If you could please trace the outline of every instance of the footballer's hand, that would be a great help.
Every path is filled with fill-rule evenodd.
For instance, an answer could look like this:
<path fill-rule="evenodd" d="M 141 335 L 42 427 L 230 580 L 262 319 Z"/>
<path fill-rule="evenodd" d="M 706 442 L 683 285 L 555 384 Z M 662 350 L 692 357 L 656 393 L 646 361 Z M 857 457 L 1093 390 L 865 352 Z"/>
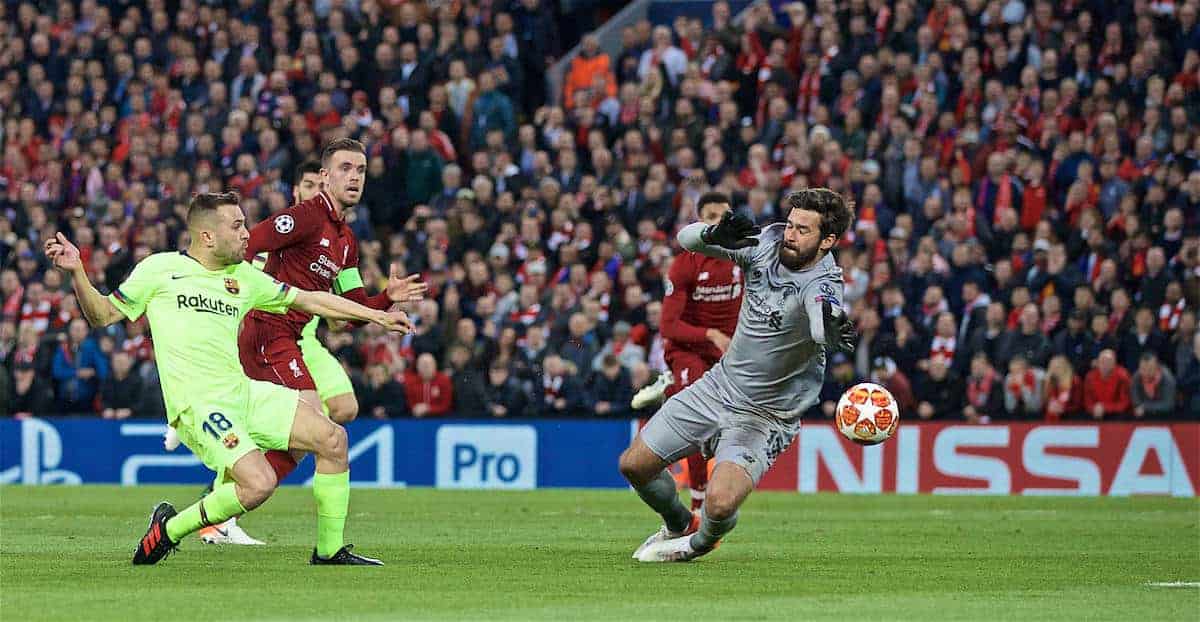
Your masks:
<path fill-rule="evenodd" d="M 731 343 L 731 339 L 719 330 L 715 329 L 706 329 L 706 338 L 717 347 L 719 351 L 723 354 L 727 351 Z"/>
<path fill-rule="evenodd" d="M 47 257 L 55 267 L 64 272 L 72 272 L 82 268 L 79 249 L 66 238 L 60 231 L 51 239 L 45 240 L 44 251 Z"/>
<path fill-rule="evenodd" d="M 393 311 L 381 311 L 376 317 L 373 322 L 379 325 L 389 331 L 405 334 L 411 333 L 414 328 L 406 313 L 402 311 L 395 310 Z"/>
<path fill-rule="evenodd" d="M 393 263 L 390 268 L 390 273 L 387 288 L 387 296 L 393 302 L 402 304 L 416 302 L 423 300 L 428 289 L 428 285 L 420 280 L 420 275 L 416 274 L 401 278 L 401 271 L 398 264 Z"/>
<path fill-rule="evenodd" d="M 835 315 L 831 303 L 827 300 L 822 303 L 822 310 L 826 342 L 830 349 L 848 354 L 854 353 L 858 336 L 853 322 L 845 312 L 841 312 Z"/>
<path fill-rule="evenodd" d="M 755 246 L 758 242 L 753 238 L 762 231 L 750 219 L 743 215 L 730 210 L 725 213 L 719 223 L 705 227 L 701 234 L 701 240 L 707 244 L 733 250 Z"/>

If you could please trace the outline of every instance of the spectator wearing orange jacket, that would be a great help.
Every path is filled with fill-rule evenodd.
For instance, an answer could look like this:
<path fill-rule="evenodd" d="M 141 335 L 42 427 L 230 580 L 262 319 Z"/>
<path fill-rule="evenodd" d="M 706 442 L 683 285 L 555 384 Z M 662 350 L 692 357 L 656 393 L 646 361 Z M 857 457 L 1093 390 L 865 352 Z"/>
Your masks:
<path fill-rule="evenodd" d="M 564 102 L 568 105 L 573 105 L 574 92 L 593 88 L 597 76 L 604 76 L 604 94 L 592 93 L 587 101 L 597 103 L 609 97 L 616 97 L 617 82 L 611 68 L 611 62 L 608 54 L 601 51 L 599 39 L 593 33 L 583 37 L 581 53 L 571 60 L 571 65 L 566 77 L 564 88 Z"/>
<path fill-rule="evenodd" d="M 453 405 L 453 393 L 451 380 L 446 374 L 438 370 L 436 360 L 432 354 L 424 353 L 417 358 L 416 372 L 409 371 L 406 375 L 404 385 L 409 408 L 413 416 L 419 418 L 427 416 L 443 416 L 449 413 Z"/>
<path fill-rule="evenodd" d="M 1104 349 L 1097 358 L 1093 369 L 1089 371 L 1086 377 L 1084 389 L 1085 410 L 1098 420 L 1108 417 L 1129 415 L 1131 406 L 1131 380 L 1128 371 L 1116 363 L 1116 355 L 1112 349 Z"/>

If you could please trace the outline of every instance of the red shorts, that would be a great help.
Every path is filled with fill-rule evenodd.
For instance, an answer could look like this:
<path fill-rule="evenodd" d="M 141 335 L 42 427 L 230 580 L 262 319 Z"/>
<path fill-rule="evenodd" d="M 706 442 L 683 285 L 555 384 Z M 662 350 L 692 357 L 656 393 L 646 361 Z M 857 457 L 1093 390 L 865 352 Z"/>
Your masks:
<path fill-rule="evenodd" d="M 697 354 L 686 350 L 673 350 L 665 354 L 665 358 L 674 378 L 673 384 L 668 387 L 665 393 L 666 397 L 671 397 L 696 381 L 716 363 L 712 362 Z"/>
<path fill-rule="evenodd" d="M 244 371 L 249 378 L 272 383 L 299 390 L 316 390 L 315 381 L 306 365 L 296 336 L 281 332 L 273 326 L 269 326 L 248 319 L 243 325 L 239 338 L 239 355 Z"/>

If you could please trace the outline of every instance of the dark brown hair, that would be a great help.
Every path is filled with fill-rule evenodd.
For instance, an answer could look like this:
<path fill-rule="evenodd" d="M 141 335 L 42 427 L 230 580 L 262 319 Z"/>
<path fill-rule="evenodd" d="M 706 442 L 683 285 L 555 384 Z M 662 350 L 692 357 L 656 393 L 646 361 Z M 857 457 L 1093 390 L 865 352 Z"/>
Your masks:
<path fill-rule="evenodd" d="M 231 191 L 223 193 L 212 192 L 195 194 L 190 201 L 186 219 L 190 228 L 198 219 L 215 213 L 217 208 L 222 205 L 240 205 L 240 197 L 237 192 Z"/>
<path fill-rule="evenodd" d="M 299 183 L 305 174 L 312 173 L 319 173 L 321 169 L 321 163 L 315 160 L 310 159 L 303 162 L 297 166 L 294 172 L 294 177 L 295 183 Z"/>
<path fill-rule="evenodd" d="M 840 194 L 827 188 L 810 188 L 790 193 L 785 200 L 785 204 L 789 210 L 798 209 L 815 212 L 821 215 L 820 230 L 822 239 L 830 235 L 840 238 L 846 233 L 854 216 L 852 205 Z"/>
<path fill-rule="evenodd" d="M 709 204 L 718 204 L 723 203 L 732 205 L 728 196 L 720 192 L 707 192 L 700 197 L 697 203 L 697 212 L 702 211 L 705 206 Z"/>
<path fill-rule="evenodd" d="M 365 155 L 365 148 L 363 144 L 356 140 L 348 138 L 340 138 L 332 141 L 324 148 L 321 158 L 321 167 L 328 167 L 330 160 L 335 153 L 341 151 L 351 151 Z"/>

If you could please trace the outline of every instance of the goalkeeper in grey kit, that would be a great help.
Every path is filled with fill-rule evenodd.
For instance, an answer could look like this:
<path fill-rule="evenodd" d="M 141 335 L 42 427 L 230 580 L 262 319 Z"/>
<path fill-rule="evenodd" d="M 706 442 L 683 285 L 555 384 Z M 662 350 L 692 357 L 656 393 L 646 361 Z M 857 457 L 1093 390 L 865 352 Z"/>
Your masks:
<path fill-rule="evenodd" d="M 635 551 L 632 557 L 645 562 L 688 561 L 712 551 L 737 522 L 737 510 L 767 470 L 797 436 L 800 416 L 817 401 L 824 378 L 827 349 L 852 353 L 856 339 L 854 326 L 841 308 L 843 276 L 830 251 L 847 230 L 853 217 L 851 206 L 839 193 L 822 188 L 791 192 L 783 202 L 788 211 L 787 223 L 775 223 L 761 230 L 745 217 L 728 211 L 718 225 L 691 224 L 679 231 L 678 240 L 685 249 L 736 262 L 745 274 L 745 297 L 731 345 L 719 362 L 699 380 L 667 401 L 620 457 L 620 470 L 645 502 L 663 517 L 664 525 Z M 680 502 L 667 465 L 698 450 L 716 459 L 702 511 L 696 516 Z"/>

